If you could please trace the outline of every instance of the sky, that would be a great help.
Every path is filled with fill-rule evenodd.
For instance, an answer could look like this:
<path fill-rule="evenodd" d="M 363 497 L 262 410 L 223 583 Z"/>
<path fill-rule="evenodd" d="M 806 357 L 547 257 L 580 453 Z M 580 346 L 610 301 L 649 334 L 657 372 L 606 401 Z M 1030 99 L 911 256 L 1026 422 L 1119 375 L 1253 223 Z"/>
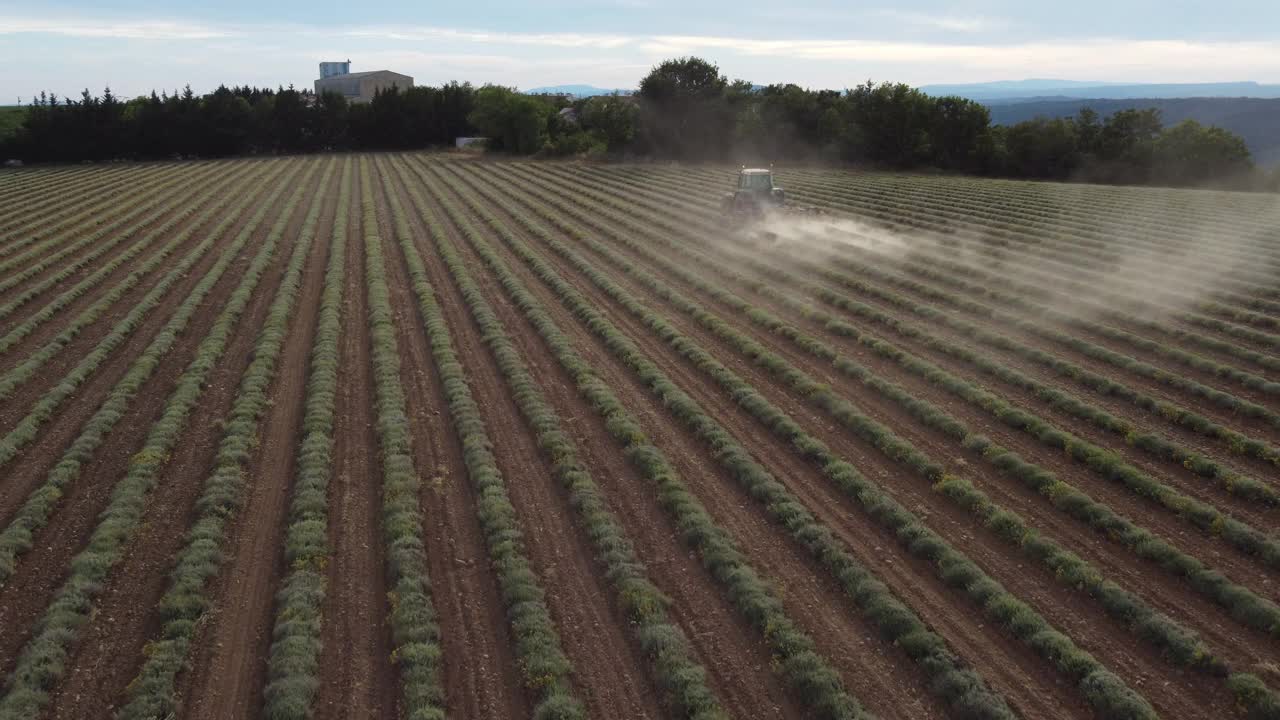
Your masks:
<path fill-rule="evenodd" d="M 107 88 L 124 97 L 189 85 L 204 93 L 220 84 L 311 87 L 320 60 L 352 60 L 352 71 L 388 69 L 413 76 L 418 85 L 456 80 L 524 87 L 576 83 L 631 89 L 654 64 L 672 56 L 697 55 L 717 63 L 726 76 L 758 83 L 791 82 L 814 88 L 845 89 L 870 79 L 923 84 L 1050 78 L 1106 82 L 1208 82 L 1250 80 L 1280 84 L 1280 2 L 1253 0 L 1182 1 L 1120 0 L 935 2 L 915 0 L 844 2 L 757 0 L 571 0 L 505 1 L 371 0 L 363 2 L 249 1 L 178 3 L 149 0 L 11 3 L 0 0 L 0 60 L 9 70 L 0 74 L 0 105 L 26 100 L 43 89 L 64 95 Z"/>

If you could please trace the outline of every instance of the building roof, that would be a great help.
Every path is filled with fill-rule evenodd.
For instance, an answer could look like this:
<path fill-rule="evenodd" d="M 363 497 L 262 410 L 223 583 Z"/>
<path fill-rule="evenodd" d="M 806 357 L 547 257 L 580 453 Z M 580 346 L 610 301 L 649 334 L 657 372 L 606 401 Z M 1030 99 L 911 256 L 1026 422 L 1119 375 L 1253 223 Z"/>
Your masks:
<path fill-rule="evenodd" d="M 368 71 L 352 73 L 346 73 L 339 75 L 335 75 L 320 79 L 324 80 L 349 79 L 354 79 L 384 73 L 388 73 L 405 77 L 411 77 L 400 73 L 388 70 L 375 70 L 373 71 Z"/>

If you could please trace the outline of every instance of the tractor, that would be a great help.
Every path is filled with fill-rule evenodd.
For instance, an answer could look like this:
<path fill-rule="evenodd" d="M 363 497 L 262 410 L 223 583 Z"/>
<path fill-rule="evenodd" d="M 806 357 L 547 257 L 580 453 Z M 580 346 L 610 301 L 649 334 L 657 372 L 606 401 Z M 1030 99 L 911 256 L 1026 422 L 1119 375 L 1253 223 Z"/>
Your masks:
<path fill-rule="evenodd" d="M 782 216 L 790 217 L 801 216 L 811 217 L 825 215 L 826 211 L 820 208 L 788 203 L 783 189 L 775 185 L 772 168 L 748 168 L 743 166 L 738 175 L 737 186 L 734 192 L 725 196 L 722 202 L 722 209 L 731 226 L 747 230 L 749 236 L 777 243 L 781 230 L 789 224 L 785 221 L 781 224 L 773 221 Z"/>
<path fill-rule="evenodd" d="M 722 202 L 723 209 L 728 216 L 742 219 L 761 218 L 775 210 L 785 208 L 785 194 L 783 189 L 775 186 L 772 169 L 748 168 L 744 166 L 739 172 L 736 190 L 724 198 Z"/>

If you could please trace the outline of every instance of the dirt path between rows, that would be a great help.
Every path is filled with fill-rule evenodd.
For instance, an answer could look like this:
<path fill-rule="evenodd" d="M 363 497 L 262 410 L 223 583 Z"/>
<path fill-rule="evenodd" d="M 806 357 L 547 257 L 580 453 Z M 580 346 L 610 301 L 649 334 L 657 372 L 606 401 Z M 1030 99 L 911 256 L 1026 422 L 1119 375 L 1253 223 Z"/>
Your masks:
<path fill-rule="evenodd" d="M 624 631 L 627 621 L 612 602 L 612 589 L 596 567 L 587 537 L 576 526 L 567 500 L 522 416 L 490 352 L 486 349 L 459 289 L 443 271 L 441 263 L 433 262 L 430 269 L 456 348 L 493 443 L 493 452 L 523 533 L 531 567 L 538 576 L 566 652 L 574 668 L 574 684 L 591 717 L 658 718 L 663 716 L 657 702 L 658 694 L 638 645 L 631 642 Z M 464 242 L 457 231 L 450 232 L 454 245 Z"/>
<path fill-rule="evenodd" d="M 452 425 L 441 380 L 425 332 L 425 322 L 418 311 L 403 252 L 389 224 L 383 230 L 398 343 L 402 357 L 401 376 L 412 433 L 414 462 L 423 481 L 420 494 L 433 603 L 439 616 L 444 658 L 442 677 L 449 715 L 459 718 L 526 717 L 533 707 L 515 653 L 498 580 L 490 565 L 484 535 L 478 519 L 475 493 L 466 473 L 460 440 Z M 393 175 L 392 184 L 412 229 L 415 251 L 438 278 L 440 273 L 433 243 L 403 187 Z M 441 303 L 447 285 L 433 286 Z M 380 159 L 379 172 L 390 173 L 393 169 Z"/>
<path fill-rule="evenodd" d="M 120 227 L 28 278 L 19 284 L 0 293 L 0 304 L 7 303 L 50 278 L 94 251 L 102 244 L 118 240 L 117 244 L 95 259 L 27 300 L 4 319 L 5 324 L 18 325 L 35 315 L 51 301 L 121 255 L 147 235 L 188 209 L 196 195 L 220 184 L 226 189 L 211 193 L 207 203 L 202 203 L 163 234 L 151 239 L 146 247 L 131 260 L 122 264 L 82 295 L 72 300 L 19 344 L 6 352 L 1 368 L 7 368 L 14 353 L 21 354 L 21 347 L 39 347 L 58 333 L 68 320 L 96 301 L 99 296 L 129 274 L 175 235 L 191 225 L 200 211 L 227 194 L 228 190 L 259 169 L 250 166 L 220 175 L 199 178 L 190 186 L 159 203 L 149 199 L 142 207 L 128 211 L 132 218 Z M 121 237 L 126 229 L 136 224 L 137 220 L 158 211 L 158 215 L 126 237 Z M 59 250 L 51 248 L 40 253 L 33 261 L 41 261 Z M 112 217 L 93 225 L 109 224 L 119 218 Z M 162 273 L 165 269 L 163 265 L 155 272 Z M 25 266 L 14 271 L 21 272 L 27 270 Z M 219 217 L 215 216 L 210 221 L 216 223 Z M 79 238 L 73 236 L 70 242 L 76 242 Z M 95 231 L 96 227 L 90 226 L 87 231 Z"/>
<path fill-rule="evenodd" d="M 1050 451 L 1026 434 L 1015 431 L 973 408 L 887 362 L 874 358 L 869 361 L 885 370 L 881 374 L 919 393 L 927 394 L 933 402 L 966 422 L 972 427 L 982 429 L 1010 448 L 1070 479 L 1083 489 L 1131 517 L 1145 517 L 1154 510 L 1157 515 L 1167 516 L 1163 511 L 1139 500 L 1126 490 L 1095 476 L 1085 468 L 1064 458 L 1056 451 Z M 1254 582 L 1259 591 L 1269 593 L 1268 575 L 1219 539 L 1203 538 L 1194 543 L 1195 549 L 1182 545 L 1182 549 L 1192 554 L 1209 553 L 1216 564 L 1223 565 L 1243 580 Z M 1181 474 L 1169 477 L 1158 467 L 1144 461 L 1139 463 L 1149 470 L 1154 468 L 1160 480 L 1170 480 L 1192 494 L 1203 494 L 1197 481 L 1185 482 L 1186 470 L 1179 467 Z M 756 247 L 756 251 L 783 265 L 793 264 L 792 260 L 776 248 Z M 832 372 L 834 382 L 845 383 L 854 397 L 865 392 L 857 382 Z M 763 305 L 779 315 L 795 317 L 795 313 L 770 300 L 764 300 Z M 1270 524 L 1255 510 L 1244 513 L 1246 520 L 1252 520 L 1262 528 Z M 847 350 L 858 353 L 866 352 L 851 340 L 837 339 Z M 1184 530 L 1176 520 L 1164 535 L 1183 536 Z M 757 334 L 757 339 L 776 348 L 780 340 L 762 337 L 753 327 L 749 332 Z M 850 313 L 844 313 L 849 322 L 860 327 L 864 323 Z M 719 244 L 721 252 L 736 253 L 736 248 L 730 249 L 726 240 Z M 1234 499 L 1225 506 L 1230 509 L 1239 505 Z M 806 354 L 798 362 L 812 362 Z M 1214 547 L 1204 548 L 1206 542 L 1213 543 Z"/>
<path fill-rule="evenodd" d="M 868 252 L 850 246 L 845 248 L 847 257 L 858 258 L 863 262 L 875 265 L 882 265 L 893 261 L 886 256 Z M 1069 356 L 1076 361 L 1089 366 L 1093 369 L 1092 363 L 1096 362 L 1103 368 L 1099 371 L 1104 374 L 1119 373 L 1128 375 L 1132 374 L 1098 361 L 1082 362 L 1089 359 L 1063 346 L 1057 351 L 1065 357 Z M 1207 385 L 1214 387 L 1220 380 L 1206 373 L 1196 374 L 1198 372 L 1172 362 L 1168 366 L 1177 374 L 1195 378 Z M 1100 338 L 1098 339 L 1106 341 L 1099 344 L 1127 355 L 1135 356 L 1134 349 L 1126 344 Z M 856 268 L 847 263 L 843 263 L 839 268 L 841 272 L 852 272 L 857 275 Z M 912 296 L 915 292 L 907 289 L 894 286 L 895 291 Z M 1166 386 L 1162 390 L 1174 392 L 1173 397 L 1179 397 L 1186 394 Z M 1153 364 L 1160 365 L 1159 359 L 1146 358 L 1139 352 L 1136 356 L 1143 360 L 1151 360 Z M 927 298 L 915 297 L 916 300 L 931 304 L 937 304 L 937 302 Z M 1003 323 L 993 323 L 995 330 L 1008 330 Z M 1221 389 L 1230 392 L 1234 392 L 1231 383 L 1227 383 Z M 1188 396 L 1186 401 L 1190 402 L 1194 400 L 1196 396 Z M 1144 380 L 1139 376 L 1133 375 L 1134 380 Z M 1226 424 L 1232 424 L 1232 419 L 1225 419 Z M 937 285 L 937 282 L 925 281 L 932 285 Z M 947 292 L 953 292 L 952 288 L 946 287 Z M 970 318 L 978 322 L 979 318 Z M 1062 329 L 1070 331 L 1070 327 Z M 909 264 L 906 269 L 912 269 Z M 1251 391 L 1245 390 L 1246 395 Z M 1041 339 L 1041 343 L 1048 342 Z M 1154 383 L 1157 387 L 1160 383 Z M 1206 413 L 1212 416 L 1212 412 Z M 707 219 L 711 219 L 708 214 Z M 912 279 L 922 279 L 917 277 Z M 1183 372 L 1184 368 L 1187 372 Z"/>
<path fill-rule="evenodd" d="M 328 187 L 317 187 L 315 193 L 325 198 L 289 325 L 259 433 L 261 440 L 245 472 L 245 500 L 238 516 L 228 528 L 225 565 L 216 580 L 210 583 L 211 609 L 192 641 L 191 669 L 179 678 L 179 693 L 194 717 L 250 717 L 259 710 L 272 629 L 272 604 L 282 566 L 282 552 L 289 491 L 292 485 L 312 347 L 336 209 L 337 184 L 342 171 L 338 166 Z"/>
<path fill-rule="evenodd" d="M 668 307 L 662 309 L 668 320 L 719 358 L 804 425 L 834 448 L 847 452 L 860 445 L 860 441 L 834 432 L 830 418 L 815 416 L 814 411 L 804 406 L 798 406 L 773 391 L 774 381 L 754 368 L 741 362 L 734 351 Z M 967 549 L 957 538 L 969 538 L 972 534 L 985 532 L 973 527 L 968 517 L 945 506 L 932 508 L 928 516 L 931 525 L 943 518 L 954 527 L 946 530 L 937 528 L 971 556 L 990 570 L 995 559 L 1010 554 L 1007 549 L 983 538 L 984 544 Z M 1039 583 L 1023 583 L 1021 589 L 1010 578 L 1016 580 L 1025 574 L 1022 558 L 1000 559 L 996 566 L 1005 568 L 996 575 L 1024 599 L 1042 606 L 1046 604 L 1056 606 L 1063 603 L 1052 592 L 1046 593 Z M 1065 630 L 1071 630 L 1074 625 L 1088 626 L 1099 613 L 1098 609 L 1077 599 L 1067 601 L 1069 615 L 1065 616 L 1060 608 L 1047 617 Z M 868 475 L 886 480 L 902 474 L 903 470 L 877 457 L 868 448 L 849 458 Z M 1113 647 L 1111 654 L 1113 664 L 1134 666 L 1131 672 L 1141 677 L 1149 677 L 1167 671 L 1162 663 L 1128 657 L 1125 651 Z M 818 509 L 832 503 L 848 505 L 848 501 L 837 495 L 820 493 L 809 505 L 820 517 L 824 514 Z M 918 507 L 921 502 L 934 506 L 940 506 L 940 498 L 927 494 L 898 498 L 909 507 Z M 650 294 L 620 273 L 612 272 L 613 278 L 636 296 L 643 298 Z M 757 432 L 746 445 L 753 448 L 766 448 L 776 442 L 768 435 L 762 436 Z M 553 260 L 567 276 L 574 277 L 574 272 L 565 262 Z M 602 309 L 613 302 L 602 294 L 596 294 L 597 304 Z M 830 483 L 817 475 L 812 482 L 816 487 Z M 791 357 L 792 361 L 803 367 L 806 359 Z M 805 474 L 801 471 L 790 475 L 790 479 L 797 480 Z M 552 260 L 552 253 L 548 250 L 543 253 L 545 259 Z M 779 446 L 777 451 L 787 455 L 788 448 Z M 596 267 L 609 267 L 602 258 Z M 891 425 L 896 427 L 903 419 L 895 418 Z M 684 362 L 677 356 L 672 356 L 672 362 Z M 619 309 L 615 321 L 626 311 Z M 713 399 L 717 388 L 709 391 Z M 753 432 L 748 424 L 743 431 Z M 838 517 L 828 522 L 840 523 Z M 690 383 L 702 382 L 695 377 Z M 588 283 L 588 279 L 582 278 L 581 283 Z M 793 487 L 794 491 L 801 492 L 801 488 Z M 779 477 L 789 477 L 779 472 Z M 836 381 L 823 376 L 824 380 Z M 1096 637 L 1104 636 L 1095 632 Z M 709 404 L 717 401 L 710 399 Z"/>
<path fill-rule="evenodd" d="M 779 527 L 769 522 L 754 500 L 723 469 L 709 449 L 685 430 L 626 367 L 622 366 L 582 324 L 567 313 L 561 303 L 496 237 L 492 243 L 575 343 L 576 347 L 637 417 L 646 432 L 682 474 L 691 491 L 700 498 L 713 518 L 731 535 L 765 579 L 777 588 L 783 588 L 782 597 L 789 616 L 812 637 L 820 652 L 841 675 L 849 690 L 874 712 L 885 717 L 942 717 L 946 713 L 928 693 L 921 672 L 903 655 L 880 640 L 878 631 L 861 617 L 828 573 L 806 554 Z M 708 411 L 728 427 L 738 420 L 739 409 L 708 407 Z M 618 325 L 631 336 L 643 338 L 624 322 Z M 1059 716 L 1045 704 L 1047 717 Z"/>
<path fill-rule="evenodd" d="M 68 720 L 108 714 L 123 698 L 124 687 L 133 679 L 143 658 L 143 647 L 161 627 L 155 608 L 169 584 L 169 572 L 195 516 L 195 505 L 215 460 L 225 421 L 236 398 L 242 377 L 253 358 L 253 349 L 282 279 L 307 208 L 304 202 L 293 212 L 269 270 L 262 278 L 236 328 L 233 338 L 208 381 L 198 409 L 147 504 L 143 528 L 131 544 L 129 552 L 109 579 L 96 614 L 84 631 L 84 636 L 70 662 L 66 681 L 54 696 L 50 717 Z"/>
<path fill-rule="evenodd" d="M 317 718 L 376 718 L 393 716 L 398 696 L 396 673 L 391 663 L 390 633 L 386 621 L 387 584 L 383 535 L 381 527 L 381 467 L 374 425 L 374 389 L 368 321 L 363 234 L 359 201 L 361 184 L 357 173 L 352 184 L 352 203 L 348 210 L 349 222 L 338 385 L 335 416 L 334 474 L 329 487 L 330 520 L 329 525 L 330 558 L 321 637 L 320 684 L 314 707 Z"/>
<path fill-rule="evenodd" d="M 167 268 L 187 258 L 203 240 L 204 236 L 190 238 L 174 251 L 150 277 L 143 277 L 139 283 L 106 308 L 99 318 L 81 328 L 70 340 L 36 368 L 29 378 L 15 389 L 0 410 L 0 432 L 9 432 L 30 412 L 45 394 L 60 384 L 115 328 L 153 288 Z M 218 259 L 220 247 L 209 247 L 186 274 L 175 281 L 152 309 L 113 351 L 104 357 L 97 368 L 89 374 L 77 394 L 82 393 L 104 369 L 125 367 L 146 345 L 190 291 Z M 63 332 L 73 319 L 70 315 L 57 317 L 57 322 L 43 326 L 21 343 L 12 355 L 5 358 L 3 372 L 18 366 Z M 226 235 L 232 238 L 241 225 L 237 222 L 237 227 Z M 133 354 L 121 353 L 132 349 Z"/>
<path fill-rule="evenodd" d="M 986 331 L 1005 334 L 1021 344 L 1046 350 L 1052 354 L 1092 372 L 1118 381 L 1155 397 L 1181 405 L 1234 429 L 1273 444 L 1280 443 L 1280 429 L 1262 420 L 1246 417 L 1195 394 L 1093 358 L 1064 344 L 1037 337 L 1003 323 L 987 319 L 925 296 L 912 289 L 890 284 L 888 289 L 917 303 L 934 306 L 956 315 Z M 1235 388 L 1202 371 L 1181 366 L 1171 371 L 1172 375 L 1188 378 L 1210 387 L 1241 397 Z M 863 300 L 865 296 L 825 280 L 818 283 L 843 295 L 855 295 Z M 1153 358 L 1119 348 L 1110 347 L 1121 353 L 1152 364 Z M 877 279 L 850 273 L 874 285 L 886 285 Z"/>
<path fill-rule="evenodd" d="M 1216 639 L 1227 657 L 1235 656 L 1239 665 L 1273 661 L 1273 652 L 1267 638 L 1251 630 L 1242 630 L 1252 641 L 1247 651 L 1239 651 L 1240 629 L 1215 606 L 1188 591 L 1179 582 L 1143 565 L 1120 550 L 1118 559 L 1124 567 L 1116 576 L 1142 575 L 1153 576 L 1135 580 L 1129 588 L 1141 595 L 1153 588 L 1160 588 L 1153 604 L 1206 631 L 1207 638 Z M 845 391 L 845 395 L 882 423 L 889 425 L 937 459 L 948 460 L 961 449 L 948 439 L 927 430 L 916 430 L 918 422 L 854 381 L 831 370 L 828 366 L 794 350 L 792 346 L 746 322 L 741 322 L 738 329 L 782 355 L 820 381 Z M 873 369 L 879 376 L 902 383 L 918 397 L 924 397 L 954 413 L 968 411 L 936 389 L 911 376 L 852 341 L 835 339 L 836 346 L 843 345 L 846 354 Z M 718 350 L 715 354 L 745 377 L 756 376 L 755 386 L 761 390 L 776 387 L 777 383 L 735 357 L 737 352 L 697 327 L 664 302 L 667 318 L 706 347 Z M 822 337 L 814 323 L 758 294 L 749 293 L 747 299 Z M 834 447 L 843 447 L 854 438 L 851 434 L 827 433 L 831 421 L 823 416 L 814 419 L 811 429 Z M 720 303 L 677 280 L 669 280 L 714 310 Z M 644 267 L 648 261 L 620 246 L 615 249 L 629 257 L 629 263 Z M 1075 549 L 1087 557 L 1097 553 L 1088 549 L 1098 542 L 1086 534 L 1086 540 Z M 644 291 L 617 272 L 614 277 L 642 297 Z M 976 428 L 989 433 L 993 431 L 988 420 Z M 980 468 L 982 460 L 972 455 L 967 461 Z M 812 410 L 801 407 L 792 412 L 797 417 Z M 776 404 L 783 405 L 786 401 L 771 395 Z M 722 309 L 726 318 L 738 312 Z M 964 464 L 952 469 L 964 473 Z"/>
<path fill-rule="evenodd" d="M 146 395 L 135 399 L 110 434 L 82 469 L 80 478 L 68 488 L 47 526 L 36 534 L 33 549 L 20 560 L 17 571 L 0 591 L 0 627 L 22 629 L 0 638 L 0 668 L 8 671 L 38 618 L 67 573 L 67 565 L 91 533 L 101 509 L 105 507 L 116 481 L 126 473 L 132 453 L 140 446 L 154 421 L 158 418 L 171 391 L 235 287 L 277 213 L 269 213 L 248 244 L 215 285 L 173 347 L 161 361 L 148 382 Z M 41 454 L 30 460 L 30 452 L 16 463 L 25 472 L 33 463 L 48 470 L 64 452 L 61 445 L 42 445 Z M 44 479 L 44 472 L 31 477 L 31 488 Z M 26 492 L 17 492 L 14 506 L 25 499 Z M 67 433 L 63 442 L 79 433 L 78 426 Z M 77 407 L 86 401 L 81 396 L 71 407 Z M 185 450 L 186 443 L 178 442 L 177 450 Z M 201 419 L 197 409 L 192 418 Z M 12 481 L 3 487 L 10 491 Z"/>
<path fill-rule="evenodd" d="M 126 375 L 134 361 L 151 343 L 156 335 L 170 320 L 175 310 L 208 273 L 264 201 L 259 198 L 244 208 L 240 216 L 193 267 L 186 277 L 174 283 L 153 312 L 149 314 L 120 346 L 110 353 L 40 429 L 38 436 L 5 466 L 6 478 L 0 485 L 0 522 L 7 523 L 29 494 L 48 474 L 118 382 Z M 50 373 L 48 363 L 10 400 L 0 405 L 0 427 L 9 430 L 23 418 L 42 394 L 37 388 L 47 389 L 64 377 Z M 206 307 L 219 289 L 233 287 L 240 272 L 248 264 L 254 244 L 249 242 L 203 301 Z M 212 322 L 212 317 L 203 317 L 207 325 L 200 326 L 202 314 L 198 311 L 167 355 L 171 357 L 184 346 L 191 350 L 201 335 L 195 334 Z M 129 308 L 118 302 L 107 314 L 111 324 L 128 313 Z M 163 376 L 157 374 L 146 384 L 149 390 L 160 389 Z M 158 402 L 161 398 L 150 392 L 140 399 Z M 266 226 L 274 215 L 263 219 Z M 162 362 L 157 372 L 168 365 Z"/>
<path fill-rule="evenodd" d="M 804 714 L 771 668 L 772 657 L 751 626 L 735 612 L 700 565 L 697 554 L 679 543 L 679 532 L 658 505 L 651 484 L 626 460 L 616 442 L 599 421 L 599 417 L 576 390 L 572 378 L 556 360 L 532 326 L 512 304 L 501 287 L 465 243 L 456 243 L 470 270 L 534 377 L 542 379 L 541 389 L 574 439 L 583 465 L 590 472 L 628 536 L 651 581 L 672 599 L 670 615 L 686 634 L 708 674 L 709 684 L 732 717 L 799 718 Z"/>

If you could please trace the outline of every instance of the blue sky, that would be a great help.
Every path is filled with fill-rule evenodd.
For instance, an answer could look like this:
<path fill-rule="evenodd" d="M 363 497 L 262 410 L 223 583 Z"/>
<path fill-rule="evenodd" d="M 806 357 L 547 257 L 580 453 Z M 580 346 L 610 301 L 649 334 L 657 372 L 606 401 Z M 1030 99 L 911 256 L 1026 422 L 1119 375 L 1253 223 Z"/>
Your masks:
<path fill-rule="evenodd" d="M 570 82 L 632 88 L 650 67 L 663 58 L 694 53 L 717 62 L 727 75 L 760 83 L 792 81 L 812 87 L 844 88 L 871 79 L 927 84 L 1046 77 L 1104 81 L 1165 82 L 1248 80 L 1280 83 L 1280 2 L 1233 0 L 1205 2 L 1077 0 L 1073 2 L 982 0 L 974 2 L 780 2 L 776 0 L 717 0 L 697 3 L 668 0 L 575 0 L 431 2 L 251 2 L 244 0 L 198 4 L 135 1 L 7 3 L 0 0 L 0 58 L 11 70 L 0 76 L 0 105 L 45 89 L 64 94 L 107 86 L 124 96 L 191 83 L 195 91 L 207 91 L 219 83 L 310 86 L 320 60 L 352 59 L 353 70 L 392 69 L 433 84 L 455 79 L 529 87 Z"/>

